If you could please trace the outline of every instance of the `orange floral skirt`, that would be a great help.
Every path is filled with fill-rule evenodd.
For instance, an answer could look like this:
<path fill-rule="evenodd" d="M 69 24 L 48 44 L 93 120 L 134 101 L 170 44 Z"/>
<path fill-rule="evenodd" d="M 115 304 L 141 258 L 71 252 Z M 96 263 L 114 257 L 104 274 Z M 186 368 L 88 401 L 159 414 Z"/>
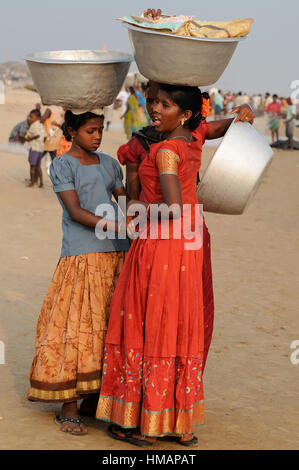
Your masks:
<path fill-rule="evenodd" d="M 27 398 L 32 401 L 53 402 L 67 402 L 82 398 L 81 395 L 100 392 L 101 376 L 104 343 L 106 334 L 110 301 L 125 257 L 125 252 L 109 252 L 107 253 L 91 253 L 61 258 L 58 264 L 41 310 L 37 326 L 37 332 L 35 344 L 36 350 L 29 377 L 31 387 L 27 393 Z"/>

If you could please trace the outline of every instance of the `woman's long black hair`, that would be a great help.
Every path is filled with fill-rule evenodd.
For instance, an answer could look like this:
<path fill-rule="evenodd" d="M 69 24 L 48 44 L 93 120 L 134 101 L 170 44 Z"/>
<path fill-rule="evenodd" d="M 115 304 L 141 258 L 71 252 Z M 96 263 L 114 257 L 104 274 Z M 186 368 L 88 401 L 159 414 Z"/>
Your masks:
<path fill-rule="evenodd" d="M 167 93 L 173 102 L 178 105 L 182 112 L 184 112 L 188 110 L 192 111 L 192 116 L 184 123 L 184 127 L 190 130 L 195 130 L 199 126 L 202 119 L 201 111 L 202 109 L 202 95 L 201 91 L 198 87 L 180 86 L 165 84 L 160 84 L 159 89 Z"/>

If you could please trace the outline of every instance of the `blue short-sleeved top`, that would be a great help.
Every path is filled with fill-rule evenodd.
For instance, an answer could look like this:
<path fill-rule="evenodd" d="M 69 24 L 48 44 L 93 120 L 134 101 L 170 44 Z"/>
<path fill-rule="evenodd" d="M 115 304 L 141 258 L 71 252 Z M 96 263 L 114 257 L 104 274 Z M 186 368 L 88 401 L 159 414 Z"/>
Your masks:
<path fill-rule="evenodd" d="M 113 207 L 115 212 L 115 219 L 118 220 L 118 205 L 112 199 L 112 192 L 123 186 L 122 182 L 123 176 L 122 170 L 118 162 L 110 156 L 103 153 L 97 153 L 99 160 L 99 164 L 91 165 L 82 165 L 75 157 L 65 154 L 55 158 L 50 167 L 50 177 L 53 184 L 53 188 L 55 193 L 71 190 L 76 190 L 81 207 L 95 214 L 97 207 L 101 204 L 107 204 Z M 63 210 L 62 223 L 63 236 L 61 257 L 77 255 L 87 253 L 103 252 L 124 251 L 129 250 L 129 242 L 125 239 L 111 239 L 105 238 L 103 241 L 96 237 L 95 228 L 85 226 L 72 220 L 61 199 L 57 193 L 58 198 Z"/>

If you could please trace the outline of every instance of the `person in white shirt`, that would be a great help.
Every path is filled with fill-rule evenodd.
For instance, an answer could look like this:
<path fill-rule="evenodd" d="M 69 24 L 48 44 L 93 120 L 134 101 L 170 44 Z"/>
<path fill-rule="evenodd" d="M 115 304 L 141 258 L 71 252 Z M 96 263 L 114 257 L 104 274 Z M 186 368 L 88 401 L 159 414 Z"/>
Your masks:
<path fill-rule="evenodd" d="M 255 94 L 253 97 L 252 102 L 253 100 L 253 108 L 255 115 L 256 116 L 260 115 L 262 106 L 262 96 L 260 95 Z"/>
<path fill-rule="evenodd" d="M 110 104 L 112 105 L 106 106 L 104 108 L 104 119 L 106 126 L 106 131 L 110 130 L 109 129 L 109 127 L 112 121 L 113 116 L 114 104 Z"/>
<path fill-rule="evenodd" d="M 242 92 L 239 92 L 235 99 L 234 106 L 235 107 L 240 107 L 243 103 L 243 99 Z"/>
<path fill-rule="evenodd" d="M 269 104 L 273 103 L 271 102 L 273 101 L 271 96 L 270 93 L 267 92 L 265 95 L 265 98 L 263 103 L 263 107 L 264 111 L 265 111 Z"/>
<path fill-rule="evenodd" d="M 240 104 L 250 104 L 250 97 L 246 94 L 248 93 L 243 93 L 242 99 L 242 103 Z"/>
<path fill-rule="evenodd" d="M 123 116 L 125 113 L 127 109 L 127 102 L 130 95 L 128 86 L 125 86 L 125 89 L 121 91 L 120 92 L 117 97 L 115 101 L 120 103 L 121 116 Z"/>
<path fill-rule="evenodd" d="M 27 187 L 34 187 L 40 178 L 39 188 L 43 188 L 43 179 L 41 167 L 41 161 L 43 157 L 44 151 L 44 142 L 45 138 L 44 125 L 40 122 L 41 116 L 41 112 L 37 109 L 33 109 L 29 114 L 28 118 L 29 128 L 25 136 L 24 140 L 28 143 L 29 149 L 29 154 L 28 159 L 30 166 L 30 182 Z"/>
<path fill-rule="evenodd" d="M 5 85 L 3 81 L 1 79 L 0 81 L 0 104 L 5 104 Z"/>
<path fill-rule="evenodd" d="M 295 122 L 297 114 L 297 105 L 293 104 L 292 100 L 289 96 L 287 99 L 287 106 L 288 104 L 287 110 L 287 114 L 285 124 L 286 122 L 286 136 L 288 139 L 288 147 L 290 150 L 294 150 L 294 140 L 293 136 L 294 134 Z"/>

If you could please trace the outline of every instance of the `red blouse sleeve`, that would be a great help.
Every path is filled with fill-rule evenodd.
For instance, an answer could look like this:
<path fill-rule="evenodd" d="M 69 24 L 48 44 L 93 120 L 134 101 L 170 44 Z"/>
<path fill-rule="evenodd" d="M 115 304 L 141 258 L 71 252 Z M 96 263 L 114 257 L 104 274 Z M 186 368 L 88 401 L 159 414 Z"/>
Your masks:
<path fill-rule="evenodd" d="M 210 123 L 204 120 L 205 121 L 201 121 L 200 126 L 199 124 L 198 128 L 191 132 L 191 133 L 196 139 L 201 141 L 202 145 L 205 143 L 206 138 L 210 131 Z"/>
<path fill-rule="evenodd" d="M 135 163 L 140 164 L 144 158 L 147 154 L 146 150 L 142 146 L 139 141 L 136 137 L 132 137 L 128 142 L 120 147 L 117 152 L 118 159 L 121 164 L 124 165 Z"/>

